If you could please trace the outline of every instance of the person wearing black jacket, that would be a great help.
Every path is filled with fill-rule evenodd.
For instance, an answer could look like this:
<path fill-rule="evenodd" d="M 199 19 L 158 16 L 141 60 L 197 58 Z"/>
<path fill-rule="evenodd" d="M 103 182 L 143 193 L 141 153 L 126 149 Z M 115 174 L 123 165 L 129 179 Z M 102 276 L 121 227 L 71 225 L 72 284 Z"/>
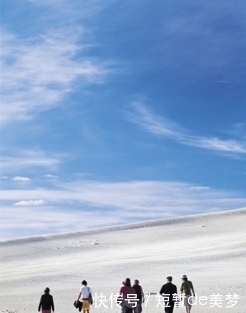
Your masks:
<path fill-rule="evenodd" d="M 43 313 L 51 313 L 51 309 L 54 313 L 54 303 L 52 295 L 48 294 L 50 293 L 50 289 L 47 287 L 46 289 L 45 287 L 44 293 L 41 297 L 40 302 L 38 307 L 38 311 L 40 311 L 42 307 L 42 312 Z"/>
<path fill-rule="evenodd" d="M 172 278 L 173 277 L 169 276 L 167 278 L 167 283 L 162 286 L 160 292 L 164 299 L 164 307 L 165 313 L 173 313 L 174 303 L 175 305 L 175 299 L 174 295 L 177 295 L 177 289 L 176 285 L 172 284 Z"/>

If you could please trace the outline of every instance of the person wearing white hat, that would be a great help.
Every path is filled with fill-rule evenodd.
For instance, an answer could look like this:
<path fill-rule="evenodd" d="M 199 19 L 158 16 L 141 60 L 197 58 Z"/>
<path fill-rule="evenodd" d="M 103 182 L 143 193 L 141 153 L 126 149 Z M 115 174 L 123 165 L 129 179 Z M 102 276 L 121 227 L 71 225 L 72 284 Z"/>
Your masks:
<path fill-rule="evenodd" d="M 186 309 L 186 313 L 190 313 L 191 311 L 192 304 L 192 300 L 195 296 L 195 293 L 192 282 L 188 280 L 187 276 L 185 275 L 181 276 L 182 282 L 180 289 L 181 293 L 183 296 L 184 306 Z"/>

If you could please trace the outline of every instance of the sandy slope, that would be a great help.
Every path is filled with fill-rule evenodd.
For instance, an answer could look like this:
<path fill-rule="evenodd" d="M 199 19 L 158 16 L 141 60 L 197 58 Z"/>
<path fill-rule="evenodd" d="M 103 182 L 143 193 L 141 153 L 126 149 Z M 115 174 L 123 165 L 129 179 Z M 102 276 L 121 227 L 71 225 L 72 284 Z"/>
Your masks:
<path fill-rule="evenodd" d="M 237 210 L 155 221 L 82 232 L 1 242 L 1 287 L 0 312 L 36 312 L 39 299 L 45 287 L 49 286 L 55 301 L 56 313 L 78 312 L 72 305 L 78 294 L 81 280 L 86 279 L 94 292 L 104 297 L 104 302 L 97 300 L 91 311 L 96 313 L 113 312 L 120 312 L 119 308 L 110 302 L 110 296 L 118 291 L 122 281 L 127 277 L 138 278 L 145 292 L 158 292 L 167 275 L 173 275 L 175 284 L 179 287 L 181 274 L 186 274 L 192 280 L 199 299 L 203 296 L 207 296 L 208 300 L 206 305 L 197 305 L 193 307 L 193 312 L 231 312 L 242 313 L 246 312 L 246 208 Z M 155 295 L 151 295 L 143 312 L 163 312 L 163 308 L 159 305 Z M 229 304 L 225 297 L 235 293 L 239 295 L 240 301 L 232 308 L 226 308 Z M 217 306 L 213 307 L 212 293 L 222 295 L 222 308 Z M 184 308 L 177 308 L 175 312 L 184 312 Z"/>

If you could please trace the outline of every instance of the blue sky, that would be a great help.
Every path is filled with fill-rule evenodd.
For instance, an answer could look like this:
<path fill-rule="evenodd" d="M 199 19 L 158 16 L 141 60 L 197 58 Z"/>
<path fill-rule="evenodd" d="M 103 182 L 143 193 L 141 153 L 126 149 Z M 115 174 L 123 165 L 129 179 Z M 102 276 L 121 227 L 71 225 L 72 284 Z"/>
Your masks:
<path fill-rule="evenodd" d="M 246 177 L 246 95 L 245 91 L 246 69 L 246 3 L 242 0 L 209 1 L 137 0 L 132 1 L 30 0 L 10 0 L 1 2 L 1 190 L 1 239 L 8 239 L 74 231 L 140 221 L 245 207 L 246 199 L 245 181 Z"/>

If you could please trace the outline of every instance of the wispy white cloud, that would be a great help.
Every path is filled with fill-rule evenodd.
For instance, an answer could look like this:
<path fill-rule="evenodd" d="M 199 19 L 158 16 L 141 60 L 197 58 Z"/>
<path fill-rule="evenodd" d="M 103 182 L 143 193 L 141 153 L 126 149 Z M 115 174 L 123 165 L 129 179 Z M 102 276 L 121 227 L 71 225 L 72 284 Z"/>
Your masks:
<path fill-rule="evenodd" d="M 114 182 L 80 181 L 67 183 L 54 183 L 54 187 L 49 189 L 42 188 L 28 189 L 23 190 L 17 189 L 5 190 L 1 195 L 1 199 L 8 202 L 31 201 L 34 199 L 42 199 L 45 201 L 56 204 L 80 203 L 85 206 L 124 209 L 125 213 L 131 210 L 141 211 L 156 210 L 161 210 L 166 213 L 174 213 L 176 209 L 193 212 L 199 210 L 218 209 L 239 206 L 246 200 L 244 198 L 236 194 L 212 189 L 207 186 L 194 186 L 189 184 L 174 182 L 152 181 Z"/>
<path fill-rule="evenodd" d="M 190 189 L 193 190 L 210 190 L 211 188 L 207 186 L 191 186 Z"/>
<path fill-rule="evenodd" d="M 246 143 L 243 139 L 233 140 L 231 139 L 225 140 L 214 137 L 208 137 L 196 135 L 192 135 L 190 131 L 167 119 L 157 116 L 148 110 L 146 106 L 140 101 L 136 101 L 132 103 L 132 110 L 128 112 L 128 118 L 130 121 L 139 125 L 148 132 L 156 136 L 159 136 L 171 139 L 182 144 L 201 148 L 209 150 L 219 151 L 219 152 L 231 154 L 246 154 Z"/>
<path fill-rule="evenodd" d="M 15 35 L 3 30 L 2 33 L 2 56 L 1 60 L 2 78 L 2 84 L 1 88 L 2 96 L 1 123 L 9 122 L 18 119 L 27 119 L 37 112 L 51 108 L 60 103 L 65 98 L 68 93 L 77 88 L 75 83 L 79 78 L 80 82 L 80 90 L 84 88 L 89 84 L 102 82 L 107 72 L 106 65 L 89 57 L 83 56 L 83 45 L 78 43 L 78 36 L 70 35 L 62 30 L 54 32 L 48 31 L 44 34 L 30 39 L 20 39 Z"/>
<path fill-rule="evenodd" d="M 4 240 L 25 237 L 37 236 L 41 235 L 50 234 L 62 233 L 85 230 L 86 229 L 91 229 L 109 225 L 120 224 L 120 220 L 115 215 L 105 214 L 97 215 L 95 211 L 86 211 L 58 210 L 47 205 L 35 209 L 31 206 L 14 206 L 11 208 L 3 206 L 1 208 L 2 213 L 1 236 L 0 240 Z"/>
<path fill-rule="evenodd" d="M 52 179 L 57 179 L 58 177 L 58 176 L 50 174 L 46 174 L 45 176 L 44 174 L 44 177 Z"/>
<path fill-rule="evenodd" d="M 30 178 L 26 177 L 18 176 L 16 176 L 12 178 L 12 180 L 17 181 L 23 182 L 27 182 L 30 181 Z"/>
<path fill-rule="evenodd" d="M 2 172 L 10 172 L 19 170 L 23 170 L 27 168 L 34 167 L 44 168 L 49 169 L 56 169 L 60 165 L 61 161 L 65 156 L 64 155 L 54 154 L 52 155 L 44 152 L 38 149 L 33 149 L 35 150 L 23 150 L 16 152 L 16 155 L 10 156 L 6 156 L 2 154 L 0 158 L 1 162 L 1 168 Z"/>
<path fill-rule="evenodd" d="M 46 201 L 45 201 L 41 199 L 37 200 L 28 200 L 26 201 L 24 200 L 14 203 L 15 206 L 38 206 L 46 204 Z"/>
<path fill-rule="evenodd" d="M 224 210 L 243 207 L 245 206 L 246 200 L 242 195 L 236 193 L 219 190 L 214 189 L 208 186 L 198 186 L 190 184 L 178 182 L 154 181 L 109 182 L 87 181 L 80 181 L 65 183 L 56 181 L 52 188 L 36 188 L 4 190 L 1 194 L 2 206 L 2 220 L 11 226 L 10 216 L 14 215 L 13 225 L 19 229 L 19 237 L 24 231 L 24 227 L 27 223 L 23 221 L 27 218 L 34 235 L 42 233 L 47 225 L 42 225 L 42 223 L 46 223 L 50 225 L 50 219 L 52 214 L 54 220 L 58 221 L 52 231 L 47 229 L 45 232 L 54 232 L 69 231 L 77 229 L 89 228 L 134 222 L 143 220 L 154 219 L 198 213 Z M 81 216 L 81 225 L 77 226 L 78 216 Z M 36 210 L 36 206 L 42 206 L 42 210 Z M 4 236 L 7 229 L 2 231 Z M 38 228 L 35 230 L 34 224 Z M 20 210 L 14 209 L 18 207 Z"/>
<path fill-rule="evenodd" d="M 198 147 L 206 149 L 232 153 L 239 154 L 245 154 L 246 152 L 246 144 L 235 140 L 224 140 L 217 138 L 212 138 L 200 137 L 198 136 L 191 139 L 187 136 L 184 139 L 184 143 L 187 144 Z"/>
<path fill-rule="evenodd" d="M 182 131 L 178 125 L 174 123 L 167 119 L 161 118 L 157 118 L 151 111 L 147 109 L 147 107 L 143 105 L 141 101 L 134 101 L 133 103 L 132 101 L 132 106 L 133 110 L 127 112 L 127 115 L 130 120 L 135 123 L 146 129 L 149 132 L 156 135 L 164 136 L 172 138 L 172 137 L 176 137 L 177 135 L 182 133 Z"/>

